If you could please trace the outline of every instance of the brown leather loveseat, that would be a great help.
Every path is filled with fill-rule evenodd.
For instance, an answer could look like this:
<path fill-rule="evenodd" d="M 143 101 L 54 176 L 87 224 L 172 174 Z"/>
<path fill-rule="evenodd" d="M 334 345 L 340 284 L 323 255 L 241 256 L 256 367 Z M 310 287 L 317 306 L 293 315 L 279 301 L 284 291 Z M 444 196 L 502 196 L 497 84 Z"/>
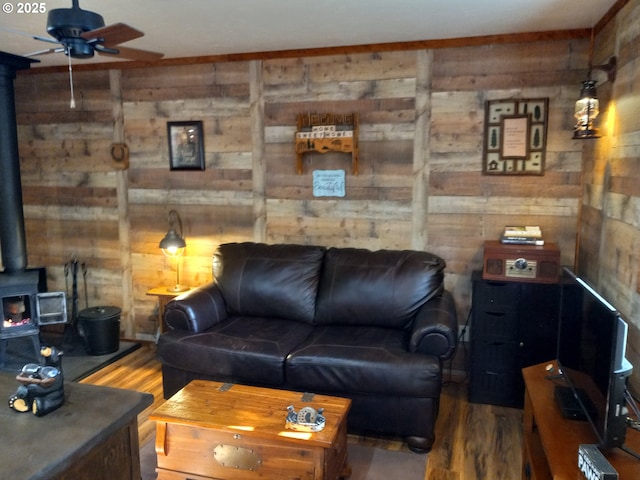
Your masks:
<path fill-rule="evenodd" d="M 214 281 L 184 294 L 168 303 L 165 310 L 165 321 L 170 329 L 159 337 L 157 351 L 162 364 L 164 395 L 166 399 L 195 378 L 349 397 L 353 400 L 347 423 L 350 431 L 370 431 L 405 437 L 409 447 L 416 451 L 428 451 L 432 446 L 441 390 L 443 362 L 454 355 L 457 338 L 457 316 L 452 296 L 443 287 L 445 261 L 434 254 L 417 251 L 369 250 L 300 245 L 247 243 L 222 244 L 214 254 Z"/>

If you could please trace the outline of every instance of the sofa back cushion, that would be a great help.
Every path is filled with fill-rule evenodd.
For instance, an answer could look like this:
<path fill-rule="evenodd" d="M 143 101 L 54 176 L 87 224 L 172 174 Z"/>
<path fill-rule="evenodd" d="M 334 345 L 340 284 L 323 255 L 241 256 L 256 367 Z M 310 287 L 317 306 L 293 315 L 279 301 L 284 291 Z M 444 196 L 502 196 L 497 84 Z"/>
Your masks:
<path fill-rule="evenodd" d="M 317 302 L 315 323 L 323 324 L 371 325 L 398 328 L 403 328 L 409 326 L 417 310 L 430 299 L 443 291 L 445 260 L 429 252 L 380 250 L 373 252 L 368 250 L 347 248 L 329 248 L 326 253 Z"/>
<path fill-rule="evenodd" d="M 320 272 L 323 258 L 326 248 L 317 246 L 293 245 L 282 244 L 274 245 L 247 242 L 222 244 L 213 255 L 213 276 L 219 286 L 226 303 L 228 314 L 235 315 L 270 317 L 313 323 Z"/>

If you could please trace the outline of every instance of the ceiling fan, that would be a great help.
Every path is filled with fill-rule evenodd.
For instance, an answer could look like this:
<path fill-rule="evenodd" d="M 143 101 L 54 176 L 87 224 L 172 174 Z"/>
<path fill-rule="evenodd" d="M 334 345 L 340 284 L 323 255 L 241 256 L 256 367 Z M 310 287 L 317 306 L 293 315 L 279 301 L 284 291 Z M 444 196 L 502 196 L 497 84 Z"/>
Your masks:
<path fill-rule="evenodd" d="M 37 36 L 31 36 L 37 40 L 61 45 L 57 47 L 33 52 L 25 56 L 34 56 L 62 52 L 70 58 L 79 59 L 92 58 L 96 52 L 101 55 L 119 56 L 127 59 L 143 61 L 152 61 L 162 58 L 163 54 L 150 51 L 124 47 L 119 44 L 144 36 L 144 33 L 123 23 L 118 23 L 106 26 L 103 17 L 97 13 L 81 9 L 79 5 L 79 0 L 72 0 L 72 7 L 49 10 L 47 21 L 47 31 L 53 38 Z"/>

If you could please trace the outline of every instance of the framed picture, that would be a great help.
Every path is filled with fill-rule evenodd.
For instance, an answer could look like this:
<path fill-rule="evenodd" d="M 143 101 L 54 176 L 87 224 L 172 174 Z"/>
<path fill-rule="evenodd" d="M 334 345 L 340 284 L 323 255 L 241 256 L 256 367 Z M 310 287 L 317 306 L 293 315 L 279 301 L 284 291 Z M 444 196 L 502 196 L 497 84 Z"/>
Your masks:
<path fill-rule="evenodd" d="M 203 131 L 203 126 L 202 121 L 181 121 L 177 122 L 167 122 L 167 127 L 169 147 L 169 154 L 170 170 L 205 170 Z"/>
<path fill-rule="evenodd" d="M 548 114 L 548 98 L 524 99 L 493 100 L 486 101 L 483 161 L 483 174 L 488 175 L 544 175 L 546 141 Z"/>

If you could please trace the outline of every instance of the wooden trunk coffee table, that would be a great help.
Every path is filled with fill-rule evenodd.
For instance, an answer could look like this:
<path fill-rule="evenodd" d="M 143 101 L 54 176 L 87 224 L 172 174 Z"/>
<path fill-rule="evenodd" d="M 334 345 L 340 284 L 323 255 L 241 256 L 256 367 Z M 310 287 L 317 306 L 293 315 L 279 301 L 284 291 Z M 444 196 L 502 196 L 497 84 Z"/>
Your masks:
<path fill-rule="evenodd" d="M 158 480 L 199 479 L 249 480 L 255 479 L 286 480 L 295 479 L 332 480 L 349 477 L 350 473 L 347 463 L 347 440 L 346 419 L 351 403 L 349 399 L 209 381 L 195 380 L 178 392 L 155 411 L 150 418 L 157 422 L 156 439 Z M 304 407 L 322 408 L 327 423 L 322 431 L 313 433 L 298 432 L 284 428 L 288 405 L 293 405 L 297 412 Z"/>

